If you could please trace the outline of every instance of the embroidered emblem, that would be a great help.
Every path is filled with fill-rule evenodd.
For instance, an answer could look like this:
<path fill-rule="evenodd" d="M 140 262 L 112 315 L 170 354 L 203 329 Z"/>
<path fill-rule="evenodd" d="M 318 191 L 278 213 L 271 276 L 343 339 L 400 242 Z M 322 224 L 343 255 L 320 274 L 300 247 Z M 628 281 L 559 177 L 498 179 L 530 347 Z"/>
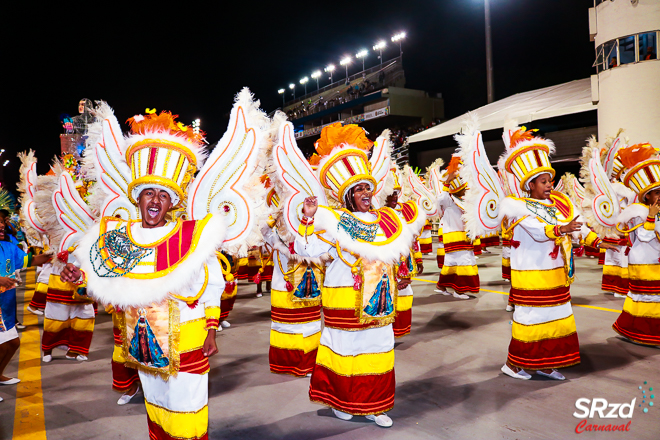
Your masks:
<path fill-rule="evenodd" d="M 8 259 L 6 261 L 6 267 L 5 272 L 8 276 L 9 275 L 12 273 L 11 268 L 11 261 L 12 260 Z"/>
<path fill-rule="evenodd" d="M 553 206 L 547 206 L 541 203 L 529 199 L 525 199 L 526 204 L 528 210 L 536 215 L 549 224 L 554 225 L 558 225 L 557 212 L 557 208 Z"/>

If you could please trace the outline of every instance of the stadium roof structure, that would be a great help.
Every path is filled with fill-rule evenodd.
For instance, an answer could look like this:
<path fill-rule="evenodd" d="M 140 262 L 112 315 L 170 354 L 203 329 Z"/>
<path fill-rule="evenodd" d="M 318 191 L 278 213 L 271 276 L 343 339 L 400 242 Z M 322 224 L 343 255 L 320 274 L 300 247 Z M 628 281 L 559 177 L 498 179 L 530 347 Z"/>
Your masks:
<path fill-rule="evenodd" d="M 553 86 L 517 94 L 502 99 L 474 110 L 479 120 L 479 125 L 481 131 L 503 128 L 506 120 L 511 119 L 519 125 L 529 123 L 533 121 L 560 116 L 597 110 L 597 105 L 592 102 L 590 77 Z M 466 115 L 465 114 L 413 135 L 408 138 L 409 144 L 453 135 L 460 132 Z"/>

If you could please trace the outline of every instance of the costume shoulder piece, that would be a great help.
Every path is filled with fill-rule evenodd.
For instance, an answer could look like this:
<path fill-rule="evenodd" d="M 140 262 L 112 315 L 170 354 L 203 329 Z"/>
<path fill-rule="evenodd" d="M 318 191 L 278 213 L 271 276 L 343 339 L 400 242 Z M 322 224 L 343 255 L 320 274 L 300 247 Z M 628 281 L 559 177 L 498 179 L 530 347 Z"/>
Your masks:
<path fill-rule="evenodd" d="M 426 216 L 414 212 L 413 203 L 406 203 L 406 223 L 402 222 L 397 213 L 390 208 L 385 207 L 375 211 L 371 211 L 377 218 L 372 222 L 365 222 L 346 209 L 332 209 L 320 206 L 315 217 L 315 227 L 317 231 L 336 243 L 343 248 L 366 259 L 394 263 L 398 262 L 401 255 L 407 255 L 415 236 L 419 234 L 426 220 Z"/>
<path fill-rule="evenodd" d="M 544 222 L 552 225 L 568 223 L 578 214 L 576 208 L 568 197 L 564 194 L 552 191 L 550 195 L 550 203 L 544 201 L 528 198 L 519 198 L 512 196 L 505 197 L 500 210 L 500 218 L 506 217 L 509 221 L 515 221 L 527 216 L 532 216 L 539 219 Z"/>
<path fill-rule="evenodd" d="M 87 275 L 87 286 L 98 300 L 122 307 L 138 307 L 161 302 L 171 293 L 181 292 L 188 289 L 200 274 L 207 272 L 205 264 L 221 245 L 226 233 L 222 217 L 208 214 L 203 220 L 177 220 L 172 228 L 162 227 L 163 235 L 157 240 L 151 243 L 138 243 L 134 237 L 136 230 L 142 228 L 140 223 L 105 216 L 94 228 L 94 233 L 86 234 L 76 251 L 77 256 L 88 255 L 82 260 L 81 268 Z"/>

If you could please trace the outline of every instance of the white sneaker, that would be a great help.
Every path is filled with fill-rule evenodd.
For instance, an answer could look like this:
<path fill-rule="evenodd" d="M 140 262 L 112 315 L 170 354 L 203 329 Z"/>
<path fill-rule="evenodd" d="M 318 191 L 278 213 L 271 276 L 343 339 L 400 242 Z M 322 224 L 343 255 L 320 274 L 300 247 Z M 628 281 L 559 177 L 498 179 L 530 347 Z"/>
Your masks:
<path fill-rule="evenodd" d="M 626 298 L 627 296 L 628 295 L 623 295 L 618 293 L 614 293 L 613 296 L 616 298 Z"/>
<path fill-rule="evenodd" d="M 228 328 L 232 325 L 227 321 L 225 320 L 221 322 L 221 327 L 226 328 Z"/>
<path fill-rule="evenodd" d="M 67 355 L 64 357 L 69 360 L 86 361 L 88 360 L 88 357 L 84 355 L 71 356 Z"/>
<path fill-rule="evenodd" d="M 264 295 L 261 293 L 257 293 L 256 296 L 258 298 L 262 297 Z"/>
<path fill-rule="evenodd" d="M 517 372 L 517 373 L 512 370 L 509 366 L 505 364 L 501 369 L 502 372 L 507 375 L 513 378 L 524 380 L 529 380 L 532 376 L 526 372 L 522 369 Z"/>
<path fill-rule="evenodd" d="M 448 296 L 451 295 L 448 291 L 444 290 L 436 289 L 434 289 L 434 292 L 440 293 L 440 294 Z"/>
<path fill-rule="evenodd" d="M 393 423 L 392 419 L 384 413 L 383 414 L 377 415 L 367 415 L 366 417 L 367 419 L 375 422 L 378 426 L 385 427 L 390 427 L 394 424 Z"/>
<path fill-rule="evenodd" d="M 307 372 L 306 377 L 311 377 L 312 375 L 312 373 L 308 373 Z"/>
<path fill-rule="evenodd" d="M 52 361 L 52 355 L 50 354 L 48 355 L 43 355 L 42 360 L 43 362 L 48 363 Z"/>
<path fill-rule="evenodd" d="M 223 329 L 221 324 L 216 330 L 216 332 L 221 332 Z"/>
<path fill-rule="evenodd" d="M 120 405 L 124 405 L 128 403 L 140 390 L 140 387 L 138 386 L 134 394 L 130 395 L 126 393 L 125 393 L 118 399 L 117 404 Z"/>
<path fill-rule="evenodd" d="M 4 381 L 0 381 L 0 385 L 13 385 L 18 383 L 22 381 L 21 380 L 17 378 L 11 378 L 8 380 Z"/>
<path fill-rule="evenodd" d="M 0 402 L 2 402 L 4 400 L 1 396 L 0 398 Z"/>
<path fill-rule="evenodd" d="M 26 328 L 26 326 L 20 323 L 16 323 L 15 326 L 17 329 L 21 330 Z"/>
<path fill-rule="evenodd" d="M 505 311 L 510 312 L 514 311 L 514 306 L 513 306 L 509 304 L 507 304 L 505 310 Z"/>
<path fill-rule="evenodd" d="M 36 315 L 41 315 L 45 314 L 41 310 L 33 308 L 30 306 L 28 306 L 27 309 L 30 312 Z"/>
<path fill-rule="evenodd" d="M 453 295 L 455 298 L 462 299 L 468 299 L 471 297 L 466 294 L 461 294 L 454 292 Z"/>
<path fill-rule="evenodd" d="M 335 416 L 340 419 L 345 421 L 350 420 L 353 418 L 353 415 L 337 410 L 333 408 L 332 409 L 332 410 Z"/>
<path fill-rule="evenodd" d="M 560 373 L 558 371 L 553 369 L 551 373 L 550 374 L 539 371 L 541 370 L 536 371 L 537 374 L 556 380 L 565 380 L 565 377 Z"/>

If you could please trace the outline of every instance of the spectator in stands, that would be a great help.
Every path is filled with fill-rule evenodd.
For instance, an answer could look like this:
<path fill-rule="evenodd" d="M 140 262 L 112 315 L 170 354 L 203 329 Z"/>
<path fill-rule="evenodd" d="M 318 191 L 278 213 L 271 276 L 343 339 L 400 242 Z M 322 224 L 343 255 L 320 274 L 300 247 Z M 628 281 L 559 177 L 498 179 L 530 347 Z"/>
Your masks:
<path fill-rule="evenodd" d="M 653 50 L 653 48 L 652 46 L 648 46 L 647 49 L 646 54 L 643 59 L 643 60 L 647 60 L 656 59 L 656 56 Z"/>
<path fill-rule="evenodd" d="M 617 61 L 617 57 L 612 56 L 610 60 L 609 68 L 617 67 L 618 65 Z"/>
<path fill-rule="evenodd" d="M 385 77 L 385 72 L 383 71 L 381 71 L 379 75 L 378 80 L 380 85 L 384 85 Z"/>

